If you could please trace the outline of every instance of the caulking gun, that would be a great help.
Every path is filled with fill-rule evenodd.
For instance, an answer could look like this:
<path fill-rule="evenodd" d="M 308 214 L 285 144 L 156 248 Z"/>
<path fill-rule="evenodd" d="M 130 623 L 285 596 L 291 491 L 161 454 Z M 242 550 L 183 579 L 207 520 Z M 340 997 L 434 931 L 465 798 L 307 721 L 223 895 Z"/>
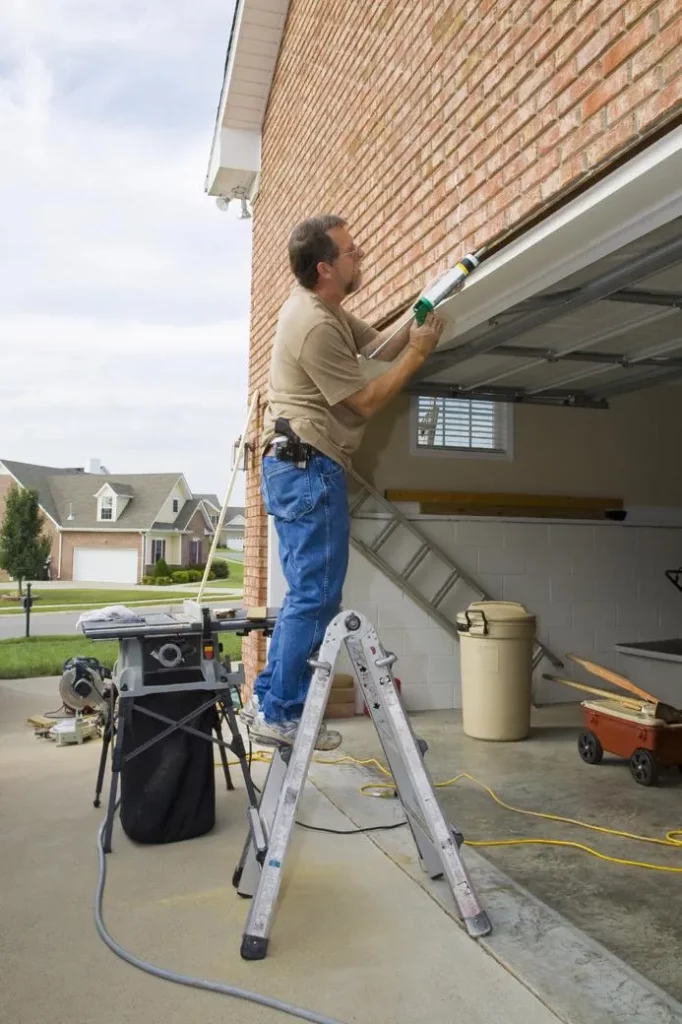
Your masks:
<path fill-rule="evenodd" d="M 461 287 L 468 276 L 479 264 L 485 250 L 481 249 L 475 253 L 466 255 L 449 271 L 421 294 L 413 308 L 414 321 L 419 325 L 424 323 L 428 314 L 447 298 L 451 296 Z M 401 324 L 368 358 L 375 358 L 390 341 L 404 328 L 405 324 Z"/>

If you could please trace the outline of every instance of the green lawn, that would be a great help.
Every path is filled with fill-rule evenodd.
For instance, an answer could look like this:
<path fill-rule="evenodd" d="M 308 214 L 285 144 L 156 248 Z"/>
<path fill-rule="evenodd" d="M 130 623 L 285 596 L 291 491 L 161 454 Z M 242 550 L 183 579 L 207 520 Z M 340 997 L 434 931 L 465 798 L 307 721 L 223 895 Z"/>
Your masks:
<path fill-rule="evenodd" d="M 214 581 L 217 583 L 225 584 L 231 587 L 243 587 L 243 582 L 244 570 L 243 561 L 234 559 L 231 552 L 226 549 L 217 549 L 213 560 L 220 559 L 229 563 L 229 576 L 228 580 Z"/>
<path fill-rule="evenodd" d="M 111 669 L 118 655 L 118 643 L 114 641 L 93 641 L 80 635 L 67 636 L 40 636 L 23 639 L 0 640 L 0 679 L 28 678 L 42 676 L 61 676 L 64 662 L 73 656 L 87 656 L 96 658 L 105 666 Z M 241 637 L 226 632 L 220 639 L 223 646 L 223 655 L 229 654 L 232 659 L 241 659 Z"/>

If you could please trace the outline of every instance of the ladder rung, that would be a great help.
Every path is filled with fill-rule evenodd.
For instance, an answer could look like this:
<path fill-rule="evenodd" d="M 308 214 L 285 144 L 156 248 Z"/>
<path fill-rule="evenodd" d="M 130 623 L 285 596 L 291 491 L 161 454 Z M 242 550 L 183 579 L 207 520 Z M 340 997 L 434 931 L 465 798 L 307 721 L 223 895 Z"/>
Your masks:
<path fill-rule="evenodd" d="M 371 549 L 377 553 L 379 549 L 397 528 L 399 524 L 397 520 L 393 520 L 388 523 L 381 531 L 374 541 L 370 545 Z"/>
<path fill-rule="evenodd" d="M 432 599 L 432 604 L 436 607 L 438 607 L 452 587 L 457 581 L 459 579 L 459 575 L 457 572 L 453 572 L 447 579 Z"/>
<path fill-rule="evenodd" d="M 362 487 L 349 506 L 349 515 L 353 516 L 355 513 L 369 496 L 369 492 L 366 487 Z"/>
<path fill-rule="evenodd" d="M 407 580 L 421 563 L 429 552 L 429 548 L 428 544 L 423 544 L 411 558 L 400 575 L 402 579 Z"/>

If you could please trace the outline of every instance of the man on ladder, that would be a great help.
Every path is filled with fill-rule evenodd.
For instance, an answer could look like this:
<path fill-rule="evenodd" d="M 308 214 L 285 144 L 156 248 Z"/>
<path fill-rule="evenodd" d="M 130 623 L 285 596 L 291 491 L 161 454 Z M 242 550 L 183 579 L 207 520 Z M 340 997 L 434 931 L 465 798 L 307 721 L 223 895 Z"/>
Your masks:
<path fill-rule="evenodd" d="M 350 534 L 346 470 L 362 439 L 367 420 L 385 408 L 419 370 L 438 343 L 445 323 L 431 312 L 421 326 L 406 324 L 396 333 L 395 326 L 380 332 L 342 308 L 343 302 L 360 287 L 363 251 L 355 245 L 344 220 L 333 215 L 307 219 L 294 228 L 289 239 L 289 260 L 296 282 L 280 313 L 271 357 L 268 400 L 262 440 L 262 497 L 267 513 L 273 517 L 279 541 L 279 556 L 288 587 L 270 643 L 268 662 L 256 681 L 253 695 L 241 713 L 254 741 L 293 744 L 302 714 L 312 672 L 309 662 L 321 644 L 327 627 L 339 610 L 348 563 Z M 357 357 L 368 358 L 373 354 L 393 365 L 381 375 L 367 381 Z M 315 749 L 330 750 L 341 744 L 341 735 L 321 725 Z"/>

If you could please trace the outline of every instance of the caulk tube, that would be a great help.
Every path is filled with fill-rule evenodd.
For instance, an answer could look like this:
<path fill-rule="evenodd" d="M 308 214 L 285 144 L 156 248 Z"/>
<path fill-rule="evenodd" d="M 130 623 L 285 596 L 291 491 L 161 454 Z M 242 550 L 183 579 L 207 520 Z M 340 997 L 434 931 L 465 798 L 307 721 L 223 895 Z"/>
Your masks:
<path fill-rule="evenodd" d="M 476 255 L 468 254 L 461 259 L 456 266 L 423 292 L 414 307 L 415 320 L 419 324 L 423 324 L 428 314 L 445 299 L 454 293 L 462 284 L 468 275 L 478 266 L 480 261 Z"/>

